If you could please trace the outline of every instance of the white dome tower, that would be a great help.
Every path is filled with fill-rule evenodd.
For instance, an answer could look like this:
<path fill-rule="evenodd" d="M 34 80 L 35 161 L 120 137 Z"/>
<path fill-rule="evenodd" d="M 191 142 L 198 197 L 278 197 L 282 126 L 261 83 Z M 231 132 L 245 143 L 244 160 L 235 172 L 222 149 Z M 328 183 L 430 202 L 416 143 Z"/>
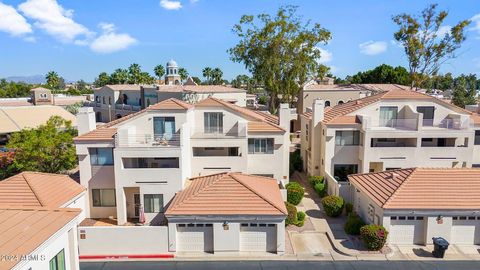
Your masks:
<path fill-rule="evenodd" d="M 172 59 L 173 60 L 168 61 L 166 65 L 166 69 L 165 82 L 166 85 L 180 85 L 181 82 L 181 78 L 178 72 L 178 70 L 179 68 L 177 63 Z"/>

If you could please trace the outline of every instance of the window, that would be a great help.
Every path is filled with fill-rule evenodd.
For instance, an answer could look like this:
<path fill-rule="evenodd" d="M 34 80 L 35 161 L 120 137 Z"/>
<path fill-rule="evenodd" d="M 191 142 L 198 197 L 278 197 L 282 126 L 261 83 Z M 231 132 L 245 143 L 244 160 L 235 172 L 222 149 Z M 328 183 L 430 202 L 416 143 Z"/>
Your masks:
<path fill-rule="evenodd" d="M 335 164 L 334 167 L 334 178 L 340 181 L 348 181 L 348 175 L 357 173 L 358 171 L 358 165 L 356 164 Z"/>
<path fill-rule="evenodd" d="M 173 136 L 174 135 L 176 130 L 175 125 L 175 118 L 173 117 L 154 117 L 153 120 L 154 138 L 157 139 L 165 139 L 170 140 Z"/>
<path fill-rule="evenodd" d="M 228 156 L 238 156 L 239 154 L 238 147 L 229 147 L 228 150 Z"/>
<path fill-rule="evenodd" d="M 339 102 L 338 100 L 338 105 L 344 104 L 344 101 L 340 100 Z"/>
<path fill-rule="evenodd" d="M 368 206 L 368 217 L 370 222 L 373 223 L 374 219 L 375 210 L 373 206 L 370 203 Z"/>
<path fill-rule="evenodd" d="M 326 100 L 328 101 L 325 101 L 325 105 L 323 106 L 327 107 L 330 107 L 331 105 L 330 101 Z"/>
<path fill-rule="evenodd" d="M 398 112 L 398 108 L 395 106 L 389 106 L 385 107 L 380 107 L 380 120 L 379 122 L 380 126 L 385 127 L 395 127 L 396 125 L 396 121 Z"/>
<path fill-rule="evenodd" d="M 177 157 L 171 157 L 173 158 L 165 157 L 156 157 L 154 158 L 122 158 L 123 165 L 125 169 L 149 168 L 179 168 L 179 158 Z"/>
<path fill-rule="evenodd" d="M 163 212 L 163 194 L 144 194 L 144 205 L 145 213 L 156 213 Z"/>
<path fill-rule="evenodd" d="M 305 128 L 306 132 L 305 134 L 306 136 L 306 140 L 308 143 L 309 131 L 309 126 L 310 125 L 306 124 L 306 130 Z"/>
<path fill-rule="evenodd" d="M 433 126 L 434 113 L 435 107 L 433 106 L 421 106 L 417 107 L 417 112 L 423 114 L 423 125 L 426 126 Z"/>
<path fill-rule="evenodd" d="M 92 189 L 93 206 L 96 207 L 115 207 L 116 205 L 115 189 Z"/>
<path fill-rule="evenodd" d="M 223 113 L 219 112 L 205 112 L 204 115 L 204 132 L 207 133 L 223 133 Z"/>
<path fill-rule="evenodd" d="M 474 144 L 476 145 L 480 145 L 480 130 L 475 130 L 475 135 Z"/>
<path fill-rule="evenodd" d="M 265 177 L 273 178 L 275 176 L 272 174 L 253 174 L 255 175 Z"/>
<path fill-rule="evenodd" d="M 102 100 L 104 105 L 105 103 L 106 105 L 105 99 L 106 101 L 105 96 L 103 96 Z"/>
<path fill-rule="evenodd" d="M 109 97 L 108 100 L 108 104 L 111 105 L 111 97 Z"/>
<path fill-rule="evenodd" d="M 274 139 L 272 138 L 249 138 L 248 141 L 248 148 L 249 154 L 273 154 L 274 150 Z"/>
<path fill-rule="evenodd" d="M 57 255 L 50 260 L 49 265 L 49 269 L 52 270 L 64 270 L 66 269 L 65 262 L 65 258 L 64 249 L 62 249 Z"/>
<path fill-rule="evenodd" d="M 336 145 L 359 145 L 360 143 L 360 132 L 358 131 L 336 131 L 335 142 Z"/>
<path fill-rule="evenodd" d="M 91 165 L 96 166 L 114 165 L 113 158 L 113 148 L 90 148 L 90 155 Z"/>
<path fill-rule="evenodd" d="M 100 98 L 101 97 L 97 96 L 95 98 L 96 103 L 100 103 Z"/>

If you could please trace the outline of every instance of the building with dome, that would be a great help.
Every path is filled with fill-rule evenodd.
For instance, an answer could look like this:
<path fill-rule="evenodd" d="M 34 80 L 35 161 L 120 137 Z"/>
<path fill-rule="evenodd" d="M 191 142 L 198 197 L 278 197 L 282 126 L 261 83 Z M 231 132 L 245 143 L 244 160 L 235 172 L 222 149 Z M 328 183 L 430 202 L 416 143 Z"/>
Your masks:
<path fill-rule="evenodd" d="M 181 78 L 178 71 L 179 68 L 177 63 L 173 59 L 169 61 L 168 61 L 166 65 L 165 85 L 180 85 L 181 83 Z"/>

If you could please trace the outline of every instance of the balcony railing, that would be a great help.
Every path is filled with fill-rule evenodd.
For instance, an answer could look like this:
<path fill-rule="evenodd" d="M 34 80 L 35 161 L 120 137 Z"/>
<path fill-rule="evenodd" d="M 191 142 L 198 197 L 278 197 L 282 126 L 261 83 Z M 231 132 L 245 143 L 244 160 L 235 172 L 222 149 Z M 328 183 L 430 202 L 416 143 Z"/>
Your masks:
<path fill-rule="evenodd" d="M 126 136 L 118 136 L 118 133 L 115 137 L 115 143 L 116 147 L 172 147 L 172 148 L 176 147 L 180 147 L 180 134 L 171 134 L 165 133 L 167 134 L 134 134 Z"/>
<path fill-rule="evenodd" d="M 246 137 L 246 135 L 245 128 L 239 130 L 238 128 L 233 128 L 227 131 L 222 129 L 223 128 L 208 128 L 201 127 L 194 129 L 192 138 L 239 138 Z"/>
<path fill-rule="evenodd" d="M 431 127 L 436 128 L 451 129 L 455 130 L 466 129 L 468 128 L 468 123 L 466 122 L 467 120 L 462 121 L 461 119 L 452 119 L 446 118 L 441 121 L 436 123 L 435 123 L 433 119 L 424 119 L 423 122 L 423 127 L 426 128 Z"/>
<path fill-rule="evenodd" d="M 100 107 L 101 105 L 101 103 L 99 103 L 92 101 L 85 101 L 83 104 L 84 107 Z"/>
<path fill-rule="evenodd" d="M 133 111 L 137 111 L 141 110 L 141 106 L 134 105 L 120 104 L 115 104 L 115 109 L 118 110 Z"/>
<path fill-rule="evenodd" d="M 414 130 L 417 128 L 417 119 L 413 118 L 414 119 L 380 119 L 377 127 L 380 128 L 405 129 L 409 129 Z"/>

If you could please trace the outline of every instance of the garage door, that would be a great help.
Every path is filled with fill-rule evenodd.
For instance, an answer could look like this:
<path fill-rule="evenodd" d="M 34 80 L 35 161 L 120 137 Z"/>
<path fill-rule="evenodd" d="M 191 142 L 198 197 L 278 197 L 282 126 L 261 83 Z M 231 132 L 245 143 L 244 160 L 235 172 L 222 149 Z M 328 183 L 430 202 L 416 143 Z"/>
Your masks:
<path fill-rule="evenodd" d="M 391 221 L 389 233 L 389 243 L 396 244 L 424 244 L 425 240 L 424 228 L 424 224 L 423 217 L 391 217 Z"/>
<path fill-rule="evenodd" d="M 212 224 L 177 224 L 177 251 L 182 252 L 213 252 L 213 228 Z"/>
<path fill-rule="evenodd" d="M 242 224 L 240 230 L 240 251 L 245 251 L 276 252 L 277 248 L 276 231 L 276 224 Z"/>
<path fill-rule="evenodd" d="M 470 219 L 470 220 L 465 217 L 454 217 L 454 220 L 452 222 L 452 235 L 451 240 L 452 244 L 467 244 L 467 245 L 480 243 L 480 220 Z"/>

